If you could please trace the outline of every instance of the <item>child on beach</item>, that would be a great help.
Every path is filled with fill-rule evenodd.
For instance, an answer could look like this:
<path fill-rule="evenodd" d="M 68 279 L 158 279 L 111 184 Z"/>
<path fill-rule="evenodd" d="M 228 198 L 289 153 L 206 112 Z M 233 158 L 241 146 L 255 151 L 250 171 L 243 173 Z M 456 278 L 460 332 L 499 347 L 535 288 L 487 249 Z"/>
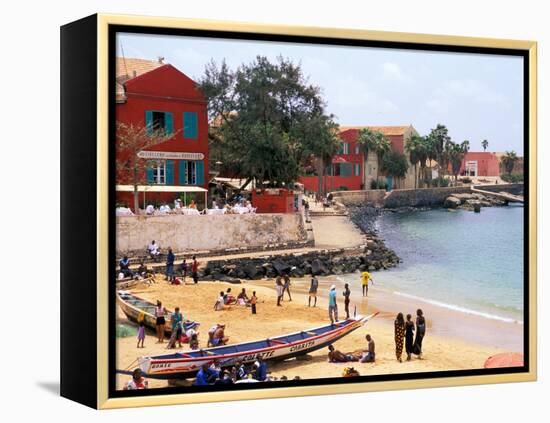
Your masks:
<path fill-rule="evenodd" d="M 143 319 L 139 321 L 139 326 L 137 336 L 138 337 L 137 348 L 144 348 L 145 330 L 145 326 L 144 319 Z M 141 343 L 141 347 L 140 345 Z"/>
<path fill-rule="evenodd" d="M 189 343 L 190 349 L 193 350 L 198 350 L 199 348 L 199 344 L 198 337 L 197 333 L 193 333 L 191 337 Z"/>
<path fill-rule="evenodd" d="M 256 291 L 253 291 L 252 297 L 250 299 L 251 310 L 252 314 L 256 314 L 256 304 L 257 302 Z"/>

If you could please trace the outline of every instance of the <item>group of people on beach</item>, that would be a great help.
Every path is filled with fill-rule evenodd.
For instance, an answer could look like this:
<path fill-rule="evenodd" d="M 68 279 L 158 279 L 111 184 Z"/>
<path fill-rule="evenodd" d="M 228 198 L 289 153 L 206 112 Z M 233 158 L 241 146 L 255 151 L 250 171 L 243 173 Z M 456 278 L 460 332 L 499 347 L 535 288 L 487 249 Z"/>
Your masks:
<path fill-rule="evenodd" d="M 253 291 L 252 296 L 249 298 L 245 288 L 243 288 L 236 298 L 231 294 L 231 288 L 229 287 L 225 292 L 220 290 L 219 296 L 214 305 L 214 310 L 219 311 L 223 310 L 233 305 L 246 306 L 251 308 L 251 314 L 257 314 L 257 308 L 258 298 L 255 291 Z"/>
<path fill-rule="evenodd" d="M 423 339 L 426 333 L 426 320 L 421 309 L 418 309 L 416 313 L 416 321 L 413 323 L 411 314 L 406 314 L 406 322 L 402 312 L 398 313 L 394 323 L 395 353 L 398 361 L 402 362 L 403 345 L 405 345 L 405 349 L 407 357 L 407 361 L 411 360 L 413 354 L 418 356 L 419 359 L 422 359 L 422 345 Z"/>
<path fill-rule="evenodd" d="M 211 364 L 206 363 L 202 365 L 197 374 L 194 384 L 196 386 L 232 384 L 263 382 L 269 379 L 267 363 L 259 355 L 251 366 L 247 366 L 241 362 L 237 362 L 231 367 L 222 368 L 218 360 L 214 360 Z"/>

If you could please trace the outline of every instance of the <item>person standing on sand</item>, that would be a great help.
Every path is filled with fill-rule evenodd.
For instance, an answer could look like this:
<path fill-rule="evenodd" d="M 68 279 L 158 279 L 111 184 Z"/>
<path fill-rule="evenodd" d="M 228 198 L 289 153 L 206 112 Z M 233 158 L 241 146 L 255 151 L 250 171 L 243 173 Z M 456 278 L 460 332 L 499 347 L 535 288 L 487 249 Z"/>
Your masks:
<path fill-rule="evenodd" d="M 426 329 L 426 323 L 421 309 L 417 309 L 416 328 L 416 335 L 414 343 L 413 353 L 418 356 L 419 359 L 422 359 L 422 342 L 425 335 Z"/>
<path fill-rule="evenodd" d="M 251 312 L 252 314 L 256 314 L 256 308 L 257 300 L 256 291 L 253 291 L 252 297 L 250 298 Z"/>
<path fill-rule="evenodd" d="M 283 275 L 284 282 L 283 289 L 283 297 L 285 291 L 287 292 L 289 297 L 289 301 L 292 301 L 290 290 L 290 280 L 289 276 L 285 273 Z"/>
<path fill-rule="evenodd" d="M 406 318 L 405 329 L 405 346 L 407 357 L 407 361 L 411 361 L 411 354 L 413 353 L 414 339 L 414 324 L 411 319 L 412 318 L 411 314 L 407 314 Z"/>
<path fill-rule="evenodd" d="M 281 299 L 282 301 L 284 291 L 284 287 L 281 280 L 281 278 L 280 276 L 276 278 L 276 284 L 277 302 L 277 306 L 282 306 L 281 303 Z"/>
<path fill-rule="evenodd" d="M 328 306 L 329 318 L 332 325 L 336 321 L 338 321 L 338 313 L 336 295 L 336 289 L 335 285 L 332 285 L 329 292 L 329 308 Z"/>
<path fill-rule="evenodd" d="M 349 308 L 350 298 L 351 292 L 349 288 L 349 284 L 347 282 L 345 285 L 345 289 L 343 293 L 344 299 L 345 309 L 346 315 L 346 319 L 348 319 L 350 318 L 349 313 Z"/>
<path fill-rule="evenodd" d="M 372 284 L 373 282 L 372 278 L 369 272 L 365 271 L 361 273 L 361 281 L 363 296 L 366 297 L 368 296 L 368 284 L 370 280 Z"/>
<path fill-rule="evenodd" d="M 176 307 L 173 314 L 171 315 L 172 335 L 175 333 L 174 345 L 177 341 L 180 349 L 182 345 L 181 340 L 183 333 L 183 317 L 180 311 L 179 307 Z"/>
<path fill-rule="evenodd" d="M 199 283 L 198 282 L 198 269 L 199 263 L 196 259 L 196 256 L 193 256 L 192 269 L 192 277 L 195 284 Z"/>
<path fill-rule="evenodd" d="M 165 280 L 167 280 L 171 282 L 175 279 L 174 274 L 174 266 L 175 256 L 172 250 L 169 246 L 168 251 L 166 265 L 166 276 Z"/>
<path fill-rule="evenodd" d="M 137 348 L 144 348 L 145 332 L 145 324 L 144 319 L 140 319 L 142 320 L 139 320 L 139 325 L 137 337 L 138 337 Z M 141 343 L 141 347 L 140 345 Z"/>
<path fill-rule="evenodd" d="M 318 281 L 316 277 L 312 274 L 309 291 L 308 306 L 309 308 L 311 305 L 311 298 L 313 295 L 314 299 L 314 303 L 313 307 L 316 307 L 317 299 Z"/>
<path fill-rule="evenodd" d="M 157 343 L 163 343 L 165 335 L 165 315 L 166 311 L 161 302 L 157 299 L 157 304 L 155 309 L 156 325 L 156 330 L 158 339 Z"/>
<path fill-rule="evenodd" d="M 405 323 L 404 318 L 402 313 L 398 313 L 398 314 L 394 323 L 394 334 L 396 353 L 396 357 L 399 362 L 402 362 L 402 356 L 403 348 L 405 333 Z"/>

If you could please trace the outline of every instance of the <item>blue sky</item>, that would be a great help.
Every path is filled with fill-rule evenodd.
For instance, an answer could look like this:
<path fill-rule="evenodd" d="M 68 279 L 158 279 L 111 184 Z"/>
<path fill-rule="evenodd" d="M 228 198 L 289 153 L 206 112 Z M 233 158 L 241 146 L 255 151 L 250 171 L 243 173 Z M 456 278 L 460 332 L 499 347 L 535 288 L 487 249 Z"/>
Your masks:
<path fill-rule="evenodd" d="M 489 140 L 489 151 L 513 150 L 523 155 L 523 59 L 517 57 L 352 47 L 226 40 L 175 36 L 160 36 L 137 34 L 119 34 L 117 41 L 117 56 L 123 47 L 125 57 L 155 59 L 160 56 L 196 81 L 201 77 L 206 63 L 213 59 L 219 63 L 224 59 L 233 70 L 242 63 L 249 63 L 259 54 L 274 60 L 279 54 L 300 64 L 312 84 L 320 86 L 327 105 L 327 112 L 334 114 L 339 125 L 413 125 L 423 136 L 439 123 L 445 124 L 454 142 L 470 141 L 471 151 L 482 151 L 481 140 Z"/>

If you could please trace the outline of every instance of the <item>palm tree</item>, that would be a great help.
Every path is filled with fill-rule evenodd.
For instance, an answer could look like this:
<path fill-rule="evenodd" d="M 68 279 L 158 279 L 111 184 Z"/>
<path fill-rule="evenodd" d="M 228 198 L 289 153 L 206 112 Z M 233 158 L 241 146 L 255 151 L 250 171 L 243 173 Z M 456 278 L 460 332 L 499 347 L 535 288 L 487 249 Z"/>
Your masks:
<path fill-rule="evenodd" d="M 515 151 L 506 151 L 504 156 L 501 158 L 501 162 L 507 174 L 511 175 L 512 172 L 514 168 L 515 164 L 519 159 Z"/>
<path fill-rule="evenodd" d="M 383 133 L 379 132 L 375 132 L 375 141 L 374 150 L 377 156 L 377 182 L 379 182 L 380 173 L 380 169 L 382 165 L 384 155 L 391 151 L 391 144 L 389 140 Z"/>
<path fill-rule="evenodd" d="M 465 154 L 466 153 L 470 150 L 470 144 L 469 140 L 464 140 L 461 144 Z"/>
<path fill-rule="evenodd" d="M 449 161 L 451 165 L 452 172 L 455 177 L 455 182 L 457 181 L 458 175 L 460 171 L 464 157 L 467 151 L 468 145 L 466 141 L 461 144 L 458 144 L 450 142 L 447 149 Z"/>
<path fill-rule="evenodd" d="M 487 139 L 484 139 L 481 143 L 482 146 L 484 151 L 485 152 L 487 148 L 489 143 Z"/>
<path fill-rule="evenodd" d="M 363 183 L 366 190 L 367 187 L 367 174 L 366 170 L 368 159 L 368 155 L 369 151 L 374 151 L 376 146 L 376 133 L 369 128 L 362 128 L 359 132 L 357 143 L 359 144 L 360 148 L 363 153 L 363 175 L 364 179 Z"/>
<path fill-rule="evenodd" d="M 448 144 L 452 141 L 448 134 L 448 130 L 445 125 L 438 124 L 435 129 L 432 129 L 430 135 L 435 155 L 435 158 L 439 166 L 441 175 L 439 176 L 444 176 L 447 170 L 448 164 L 448 151 L 446 151 Z"/>
<path fill-rule="evenodd" d="M 415 185 L 415 190 L 417 187 L 417 182 L 419 178 L 419 175 L 417 175 L 417 165 L 420 161 L 422 171 L 425 166 L 428 155 L 426 149 L 426 143 L 424 137 L 420 136 L 417 134 L 412 134 L 407 140 L 405 144 L 405 149 L 409 155 L 409 160 L 414 167 Z"/>

